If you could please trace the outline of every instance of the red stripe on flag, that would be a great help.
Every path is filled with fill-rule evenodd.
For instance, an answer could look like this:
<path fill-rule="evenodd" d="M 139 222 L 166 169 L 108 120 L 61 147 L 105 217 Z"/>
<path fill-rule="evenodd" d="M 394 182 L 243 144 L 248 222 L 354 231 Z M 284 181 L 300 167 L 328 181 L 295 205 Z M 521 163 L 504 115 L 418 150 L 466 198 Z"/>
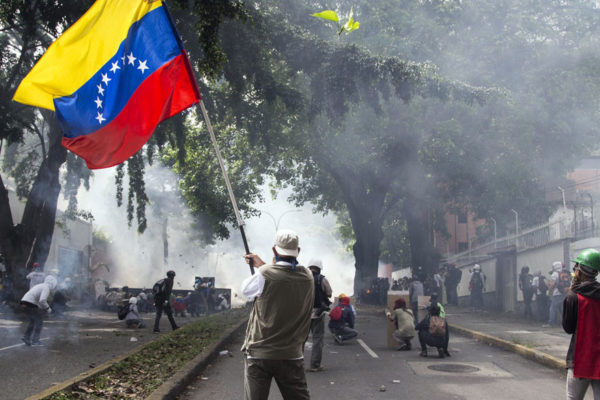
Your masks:
<path fill-rule="evenodd" d="M 107 168 L 118 164 L 126 160 L 137 152 L 147 141 L 151 136 L 159 123 L 180 112 L 198 102 L 200 97 L 195 81 L 190 73 L 187 57 L 183 53 L 159 69 L 145 80 L 137 89 L 121 112 L 110 124 L 95 132 L 74 138 L 62 138 L 62 145 L 82 158 L 90 169 Z"/>

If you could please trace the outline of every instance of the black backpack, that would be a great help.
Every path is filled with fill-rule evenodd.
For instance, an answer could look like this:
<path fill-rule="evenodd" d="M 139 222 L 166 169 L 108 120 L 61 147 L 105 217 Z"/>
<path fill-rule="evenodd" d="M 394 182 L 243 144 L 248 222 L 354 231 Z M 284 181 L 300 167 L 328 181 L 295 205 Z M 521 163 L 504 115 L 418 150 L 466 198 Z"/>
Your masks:
<path fill-rule="evenodd" d="M 541 293 L 542 295 L 546 295 L 548 288 L 548 287 L 543 276 L 540 276 L 539 278 L 538 289 Z"/>
<path fill-rule="evenodd" d="M 163 296 L 164 284 L 164 279 L 161 279 L 155 283 L 152 289 L 152 293 L 154 297 L 155 301 L 157 301 L 161 300 Z"/>
<path fill-rule="evenodd" d="M 472 289 L 477 290 L 479 290 L 483 288 L 483 279 L 481 275 L 481 272 L 474 272 L 473 274 L 471 284 L 472 282 Z"/>
<path fill-rule="evenodd" d="M 119 307 L 117 313 L 119 320 L 124 320 L 129 312 L 130 304 L 127 303 Z"/>
<path fill-rule="evenodd" d="M 319 308 L 323 310 L 328 310 L 330 305 L 332 304 L 322 289 L 322 280 L 324 276 L 319 274 L 317 279 L 314 279 L 314 308 Z"/>

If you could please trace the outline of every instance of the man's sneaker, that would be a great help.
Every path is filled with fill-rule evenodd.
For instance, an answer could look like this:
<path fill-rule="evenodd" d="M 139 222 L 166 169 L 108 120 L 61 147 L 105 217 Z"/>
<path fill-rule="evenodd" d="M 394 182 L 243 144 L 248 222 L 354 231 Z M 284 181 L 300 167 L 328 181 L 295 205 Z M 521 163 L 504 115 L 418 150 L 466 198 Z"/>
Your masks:
<path fill-rule="evenodd" d="M 155 328 L 154 330 L 153 328 L 153 332 L 156 333 L 160 333 L 160 329 Z"/>
<path fill-rule="evenodd" d="M 24 337 L 22 337 L 21 340 L 23 341 L 25 345 L 30 346 L 31 346 L 31 341 L 28 339 Z"/>
<path fill-rule="evenodd" d="M 320 367 L 312 367 L 306 370 L 309 372 L 320 372 L 324 370 L 323 366 L 318 366 Z"/>
<path fill-rule="evenodd" d="M 339 344 L 342 344 L 343 340 L 341 336 L 342 335 L 334 335 L 334 337 L 335 341 Z"/>
<path fill-rule="evenodd" d="M 428 356 L 427 351 L 428 350 L 422 350 L 419 355 L 422 357 L 426 357 Z"/>
<path fill-rule="evenodd" d="M 444 350 L 441 348 L 436 349 L 438 350 L 438 354 L 439 358 L 443 358 L 445 357 Z"/>
<path fill-rule="evenodd" d="M 39 341 L 35 341 L 31 343 L 31 346 L 44 346 L 44 345 L 41 341 L 37 340 Z"/>

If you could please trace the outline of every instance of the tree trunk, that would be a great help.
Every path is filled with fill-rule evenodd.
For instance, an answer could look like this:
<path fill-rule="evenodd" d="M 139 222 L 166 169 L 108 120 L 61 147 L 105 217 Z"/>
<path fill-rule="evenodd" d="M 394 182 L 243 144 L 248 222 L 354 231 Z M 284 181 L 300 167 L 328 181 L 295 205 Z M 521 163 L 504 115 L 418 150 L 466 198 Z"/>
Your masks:
<path fill-rule="evenodd" d="M 48 112 L 43 112 L 45 118 L 49 125 L 49 146 L 47 158 L 42 162 L 27 201 L 21 222 L 13 231 L 13 242 L 17 243 L 11 258 L 13 266 L 16 290 L 24 291 L 25 287 L 24 275 L 33 262 L 38 262 L 43 267 L 48 256 L 54 230 L 56 214 L 57 202 L 61 187 L 60 182 L 60 168 L 66 160 L 66 149 L 61 145 L 62 134 L 54 113 Z"/>
<path fill-rule="evenodd" d="M 380 251 L 380 246 L 383 236 L 381 214 L 381 209 L 365 202 L 365 206 L 358 209 L 349 209 L 351 219 L 356 241 L 353 247 L 355 262 L 354 295 L 359 299 L 377 276 Z"/>
<path fill-rule="evenodd" d="M 439 252 L 432 246 L 431 235 L 432 229 L 427 208 L 422 205 L 427 203 L 413 197 L 405 198 L 404 207 L 404 211 L 406 222 L 411 254 L 411 260 L 413 276 L 423 274 L 432 273 L 437 270 L 439 264 L 440 258 Z"/>
<path fill-rule="evenodd" d="M 11 234 L 14 225 L 11 212 L 8 195 L 8 191 L 4 185 L 1 175 L 0 178 L 0 251 L 5 258 L 4 260 L 7 271 L 7 273 L 12 275 L 13 271 L 13 267 L 8 256 L 8 254 L 12 253 Z"/>

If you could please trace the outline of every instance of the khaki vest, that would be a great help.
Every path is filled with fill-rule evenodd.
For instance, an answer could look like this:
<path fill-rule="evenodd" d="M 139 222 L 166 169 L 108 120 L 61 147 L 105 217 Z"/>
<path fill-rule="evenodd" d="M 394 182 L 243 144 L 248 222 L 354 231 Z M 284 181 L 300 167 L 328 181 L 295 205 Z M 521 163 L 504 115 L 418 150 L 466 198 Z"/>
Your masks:
<path fill-rule="evenodd" d="M 303 345 L 309 333 L 314 297 L 314 286 L 312 273 L 306 267 L 298 266 L 293 271 L 290 266 L 264 265 L 259 269 L 265 280 L 263 292 L 254 301 L 247 328 L 245 341 L 242 350 L 250 357 L 262 359 L 282 360 L 297 359 L 303 357 Z"/>

